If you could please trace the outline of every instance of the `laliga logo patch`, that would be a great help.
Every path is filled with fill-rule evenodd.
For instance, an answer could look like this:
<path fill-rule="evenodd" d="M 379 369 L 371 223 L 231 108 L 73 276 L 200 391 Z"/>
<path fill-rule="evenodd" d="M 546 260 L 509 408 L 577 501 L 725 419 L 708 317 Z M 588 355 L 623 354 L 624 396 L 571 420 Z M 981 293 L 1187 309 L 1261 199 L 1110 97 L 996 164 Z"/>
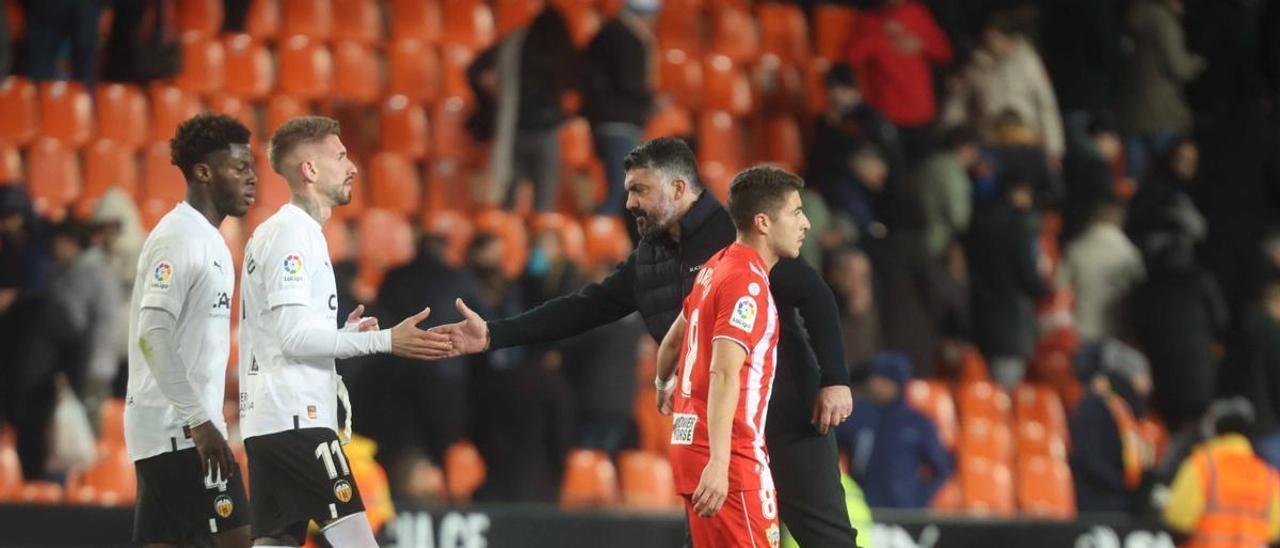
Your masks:
<path fill-rule="evenodd" d="M 750 297 L 743 296 L 736 303 L 729 321 L 730 325 L 748 332 L 752 331 L 757 314 L 757 307 L 755 301 Z"/>
<path fill-rule="evenodd" d="M 352 486 L 345 480 L 338 480 L 334 486 L 334 493 L 336 498 L 341 502 L 346 503 L 350 501 L 353 493 Z"/>
<path fill-rule="evenodd" d="M 302 255 L 295 253 L 290 253 L 284 260 L 283 266 L 286 273 L 295 276 L 302 273 L 304 265 Z"/>
<path fill-rule="evenodd" d="M 153 272 L 151 286 L 156 289 L 165 290 L 169 289 L 173 275 L 174 269 L 171 263 L 164 261 L 160 261 L 155 268 Z"/>
<path fill-rule="evenodd" d="M 214 502 L 214 507 L 218 516 L 224 519 L 230 517 L 234 509 L 234 504 L 231 498 L 226 495 L 219 495 Z"/>
<path fill-rule="evenodd" d="M 771 524 L 766 531 L 766 535 L 771 548 L 778 548 L 780 541 L 780 531 L 777 524 Z"/>

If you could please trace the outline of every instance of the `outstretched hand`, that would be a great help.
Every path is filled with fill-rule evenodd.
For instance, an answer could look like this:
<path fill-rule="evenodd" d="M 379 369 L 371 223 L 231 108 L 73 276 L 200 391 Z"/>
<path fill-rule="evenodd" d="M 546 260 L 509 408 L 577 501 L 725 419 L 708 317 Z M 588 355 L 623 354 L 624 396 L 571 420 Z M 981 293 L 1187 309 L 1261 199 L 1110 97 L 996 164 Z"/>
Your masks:
<path fill-rule="evenodd" d="M 418 324 L 426 320 L 430 313 L 430 308 L 424 308 L 421 312 L 407 318 L 391 329 L 392 341 L 392 353 L 398 356 L 415 359 L 426 360 L 435 360 L 448 356 L 453 348 L 448 336 L 417 328 Z"/>
<path fill-rule="evenodd" d="M 453 357 L 477 353 L 487 350 L 489 343 L 489 333 L 487 322 L 477 313 L 471 309 L 460 298 L 455 300 L 455 306 L 464 319 L 455 323 L 438 326 L 430 330 L 434 333 L 446 336 L 451 344 L 451 352 L 446 357 Z"/>

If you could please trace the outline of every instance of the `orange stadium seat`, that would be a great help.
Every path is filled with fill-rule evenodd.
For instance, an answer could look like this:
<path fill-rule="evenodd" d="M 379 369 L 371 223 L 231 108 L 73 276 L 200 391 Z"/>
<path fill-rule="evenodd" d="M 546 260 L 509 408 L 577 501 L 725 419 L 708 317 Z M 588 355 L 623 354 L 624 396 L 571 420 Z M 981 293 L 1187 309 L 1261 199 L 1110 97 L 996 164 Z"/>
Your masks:
<path fill-rule="evenodd" d="M 1069 436 L 1065 411 L 1061 399 L 1050 385 L 1024 383 L 1014 388 L 1013 399 L 1014 416 L 1020 421 L 1029 420 L 1038 422 L 1043 425 L 1049 437 L 1062 440 L 1064 444 L 1069 442 Z"/>
<path fill-rule="evenodd" d="M 712 19 L 712 51 L 727 56 L 735 63 L 747 64 L 755 62 L 759 58 L 760 48 L 760 41 L 754 18 L 745 9 L 733 7 L 727 7 L 714 12 Z"/>
<path fill-rule="evenodd" d="M 1008 465 L 979 457 L 962 456 L 958 469 L 958 484 L 963 495 L 964 509 L 967 513 L 980 516 L 1011 517 L 1015 514 L 1013 487 L 1011 473 Z"/>
<path fill-rule="evenodd" d="M 388 21 L 390 28 L 390 36 L 392 40 L 412 39 L 421 40 L 429 44 L 435 44 L 441 40 L 442 30 L 442 18 L 439 3 L 435 2 L 425 2 L 421 0 L 389 0 L 388 5 Z"/>
<path fill-rule="evenodd" d="M 89 144 L 83 151 L 84 157 L 84 188 L 76 203 L 76 211 L 83 217 L 91 213 L 98 199 L 110 188 L 117 187 L 136 198 L 138 194 L 138 172 L 136 155 L 133 149 L 108 139 L 98 139 Z"/>
<path fill-rule="evenodd" d="M 265 208 L 272 213 L 290 200 L 290 191 L 286 182 L 283 177 L 274 171 L 271 166 L 265 144 L 255 154 L 255 174 L 258 179 L 254 208 Z M 269 139 L 264 137 L 263 142 Z"/>
<path fill-rule="evenodd" d="M 57 139 L 69 147 L 74 148 L 81 146 L 87 142 L 92 134 L 93 127 L 92 110 L 92 102 L 88 94 L 78 82 L 56 81 L 41 83 L 38 87 L 40 126 L 39 136 L 50 137 Z"/>
<path fill-rule="evenodd" d="M 470 502 L 473 494 L 484 482 L 486 474 L 485 464 L 477 449 L 470 441 L 462 440 L 455 443 L 445 450 L 444 465 L 446 489 L 450 502 L 457 504 L 464 504 Z"/>
<path fill-rule="evenodd" d="M 840 60 L 844 58 L 844 47 L 857 11 L 852 7 L 835 4 L 822 3 L 814 6 L 813 10 L 815 47 L 817 55 L 830 60 Z"/>
<path fill-rule="evenodd" d="M 335 43 L 333 50 L 334 77 L 333 86 L 333 97 L 360 104 L 371 104 L 381 97 L 381 78 L 376 53 L 368 46 L 357 42 L 346 41 Z"/>
<path fill-rule="evenodd" d="M 1005 422 L 984 418 L 962 419 L 957 445 L 957 453 L 966 457 L 979 457 L 1003 464 L 1011 464 L 1013 456 L 1013 441 L 1009 426 Z"/>
<path fill-rule="evenodd" d="M 442 7 L 443 33 L 443 38 L 445 42 L 464 46 L 472 51 L 479 51 L 488 47 L 494 42 L 495 36 L 494 19 L 490 8 L 483 2 L 476 0 L 455 0 L 444 3 Z"/>
<path fill-rule="evenodd" d="M 67 501 L 72 503 L 111 506 L 128 506 L 133 504 L 136 497 L 136 482 L 134 466 L 124 447 L 101 447 L 100 452 L 100 459 L 88 469 L 71 474 L 67 483 Z"/>
<path fill-rule="evenodd" d="M 306 36 L 319 42 L 329 41 L 334 25 L 334 13 L 331 0 L 281 0 L 281 25 L 280 34 L 284 37 L 299 35 Z M 340 14 L 345 23 L 346 14 Z"/>
<path fill-rule="evenodd" d="M 957 513 L 963 510 L 964 501 L 957 478 L 959 473 L 954 471 L 952 477 L 940 487 L 930 503 L 929 508 L 934 511 L 946 513 Z"/>
<path fill-rule="evenodd" d="M 742 10 L 746 10 L 752 2 L 751 0 L 705 0 L 702 2 L 708 10 L 714 12 L 730 8 Z"/>
<path fill-rule="evenodd" d="M 73 150 L 68 148 L 56 139 L 49 137 L 40 137 L 28 149 L 26 186 L 36 212 L 44 216 L 60 221 L 67 212 L 67 208 L 78 196 L 82 187 L 80 165 Z"/>
<path fill-rule="evenodd" d="M 20 77 L 10 76 L 0 86 L 0 143 L 19 145 L 25 144 L 34 139 L 38 130 L 36 88 L 29 80 Z"/>
<path fill-rule="evenodd" d="M 196 97 L 183 91 L 177 87 L 165 85 L 153 85 L 150 91 L 151 116 L 149 122 L 150 142 L 166 144 L 173 136 L 180 123 L 197 114 L 201 111 L 201 106 Z"/>
<path fill-rule="evenodd" d="M 378 3 L 374 0 L 332 0 L 332 12 L 338 16 L 338 24 L 333 26 L 332 37 L 333 41 L 353 41 L 368 45 L 377 43 L 382 40 L 383 30 L 383 23 L 382 16 Z"/>
<path fill-rule="evenodd" d="M 1042 422 L 1032 419 L 1018 419 L 1015 424 L 1016 445 L 1019 458 L 1039 455 L 1057 459 L 1066 458 L 1066 449 L 1065 438 L 1051 432 Z"/>
<path fill-rule="evenodd" d="M 103 402 L 99 410 L 99 442 L 110 448 L 125 448 L 124 417 L 125 400 L 120 398 L 112 398 Z"/>
<path fill-rule="evenodd" d="M 185 198 L 186 182 L 180 168 L 171 164 L 170 145 L 166 142 L 155 142 L 144 150 L 144 170 L 142 192 L 142 197 L 139 207 L 145 227 L 154 227 L 161 217 L 169 211 L 179 202 Z"/>
<path fill-rule="evenodd" d="M 515 214 L 501 209 L 487 209 L 476 214 L 474 221 L 477 232 L 487 232 L 501 239 L 505 245 L 505 253 L 504 262 L 502 266 L 505 273 L 514 278 L 523 273 L 528 254 L 528 235 L 523 222 L 521 218 Z"/>
<path fill-rule="evenodd" d="M 264 45 L 256 41 L 247 34 L 232 34 L 224 37 L 225 71 L 225 92 L 250 99 L 261 99 L 267 96 L 273 88 L 275 75 L 270 54 Z"/>
<path fill-rule="evenodd" d="M 393 40 L 387 51 L 387 61 L 388 95 L 404 95 L 414 102 L 421 103 L 431 103 L 439 97 L 442 77 L 440 61 L 435 49 L 423 40 L 414 38 Z"/>
<path fill-rule="evenodd" d="M 974 344 L 965 343 L 962 348 L 960 362 L 960 370 L 958 374 L 960 382 L 983 381 L 990 381 L 989 368 L 984 357 Z"/>
<path fill-rule="evenodd" d="M 804 78 L 806 112 L 811 115 L 817 115 L 826 111 L 829 105 L 827 96 L 825 79 L 832 63 L 825 58 L 817 57 L 809 60 L 805 63 Z"/>
<path fill-rule="evenodd" d="M 429 153 L 429 129 L 425 109 L 419 104 L 413 103 L 405 96 L 395 95 L 382 102 L 379 111 L 380 147 L 384 150 L 401 154 L 412 160 L 418 160 Z"/>
<path fill-rule="evenodd" d="M 657 87 L 660 92 L 669 95 L 676 104 L 687 109 L 698 109 L 702 103 L 704 83 L 702 62 L 699 58 L 690 55 L 683 49 L 667 49 L 661 53 L 659 61 L 658 80 Z"/>
<path fill-rule="evenodd" d="M 631 508 L 647 510 L 658 510 L 682 507 L 681 499 L 676 495 L 672 470 L 670 464 L 664 457 L 641 451 L 622 451 L 618 458 L 618 464 L 621 487 L 622 501 L 624 505 Z"/>
<path fill-rule="evenodd" d="M 423 215 L 429 216 L 436 212 L 447 210 L 463 212 L 470 212 L 475 204 L 473 181 L 473 173 L 462 166 L 457 160 L 443 158 L 435 161 L 429 160 L 424 163 L 424 172 L 428 178 L 424 200 Z"/>
<path fill-rule="evenodd" d="M 473 148 L 472 140 L 465 128 L 466 119 L 468 114 L 465 101 L 459 97 L 448 97 L 436 104 L 432 114 L 432 123 L 433 153 L 436 158 L 460 161 L 470 158 Z"/>
<path fill-rule="evenodd" d="M 443 237 L 446 242 L 445 261 L 452 266 L 459 267 L 463 265 L 465 250 L 474 233 L 474 228 L 469 217 L 461 212 L 449 210 L 441 210 L 427 213 L 421 217 L 420 227 L 425 234 Z"/>
<path fill-rule="evenodd" d="M 562 252 L 570 260 L 581 265 L 585 255 L 585 237 L 582 226 L 573 217 L 559 213 L 545 212 L 543 213 L 536 213 L 531 217 L 529 225 L 530 231 L 535 235 L 545 231 L 554 231 L 560 243 Z"/>
<path fill-rule="evenodd" d="M 305 100 L 313 100 L 322 98 L 328 95 L 332 89 L 333 73 L 333 63 L 331 54 L 324 44 L 305 36 L 290 36 L 280 45 L 277 52 L 280 72 L 279 90 L 284 93 L 293 95 Z"/>
<path fill-rule="evenodd" d="M 709 55 L 703 64 L 704 70 L 704 92 L 705 108 L 726 111 L 736 116 L 741 116 L 749 113 L 753 110 L 754 104 L 750 82 L 745 72 L 728 57 L 720 54 Z"/>
<path fill-rule="evenodd" d="M 770 114 L 790 114 L 801 111 L 806 105 L 804 73 L 800 66 L 783 62 L 777 55 L 770 53 L 761 56 L 760 60 L 751 68 L 748 76 L 753 92 L 761 109 Z"/>
<path fill-rule="evenodd" d="M 109 139 L 119 144 L 133 148 L 139 147 L 146 142 L 149 122 L 148 117 L 147 99 L 139 87 L 127 84 L 110 83 L 98 85 L 95 91 L 95 112 L 97 137 Z"/>
<path fill-rule="evenodd" d="M 283 94 L 278 94 L 271 97 L 268 101 L 266 111 L 266 133 L 264 141 L 268 140 L 271 134 L 284 122 L 292 118 L 308 114 L 310 110 L 304 102 L 292 96 Z"/>
<path fill-rule="evenodd" d="M 268 141 L 269 135 L 259 135 L 257 120 L 257 115 L 254 108 L 246 101 L 237 96 L 224 93 L 218 93 L 209 97 L 207 101 L 207 111 L 221 113 L 236 119 L 252 131 L 251 140 L 252 144 Z"/>
<path fill-rule="evenodd" d="M 786 63 L 797 64 L 806 61 L 811 55 L 808 39 L 810 34 L 804 12 L 798 5 L 772 2 L 765 2 L 756 5 L 756 19 L 759 24 L 761 53 L 776 55 Z"/>
<path fill-rule="evenodd" d="M 14 502 L 39 505 L 51 505 L 63 503 L 64 498 L 64 489 L 60 484 L 46 481 L 30 481 L 22 484 L 13 498 Z"/>
<path fill-rule="evenodd" d="M 224 17 L 223 2 L 219 0 L 184 0 L 176 3 L 177 8 L 179 27 L 183 34 L 192 33 L 205 38 L 215 36 L 221 29 Z"/>
<path fill-rule="evenodd" d="M 188 31 L 182 35 L 182 70 L 174 80 L 175 85 L 188 92 L 198 94 L 209 94 L 223 89 L 225 74 L 225 53 L 221 41 L 195 31 Z"/>
<path fill-rule="evenodd" d="M 543 7 L 543 0 L 492 0 L 495 24 L 496 35 L 499 39 L 509 33 L 530 23 Z"/>
<path fill-rule="evenodd" d="M 384 274 L 387 270 L 408 262 L 416 252 L 411 228 L 404 217 L 389 211 L 370 208 L 359 218 L 357 229 L 359 277 L 357 283 L 376 293 L 376 288 L 380 286 Z"/>
<path fill-rule="evenodd" d="M 21 465 L 16 450 L 16 434 L 12 427 L 0 425 L 0 501 L 8 501 L 16 494 L 22 483 Z"/>
<path fill-rule="evenodd" d="M 1076 518 L 1076 506 L 1071 471 L 1065 461 L 1041 456 L 1031 456 L 1019 459 L 1017 469 L 1017 502 L 1022 515 L 1030 517 L 1068 520 Z"/>
<path fill-rule="evenodd" d="M 954 450 L 958 429 L 955 406 L 949 390 L 944 383 L 934 380 L 911 379 L 906 388 L 906 395 L 908 403 L 915 409 L 930 419 L 934 426 L 944 447 L 950 450 Z"/>
<path fill-rule="evenodd" d="M 474 94 L 467 77 L 467 71 L 475 56 L 475 52 L 464 45 L 446 43 L 440 51 L 442 63 L 441 94 L 445 97 L 459 97 L 467 104 L 474 102 Z"/>
<path fill-rule="evenodd" d="M 638 390 L 633 407 L 633 416 L 637 429 L 638 446 L 645 451 L 656 454 L 665 455 L 669 446 L 673 421 L 668 417 L 661 415 L 655 407 L 656 392 L 652 386 L 646 386 Z"/>
<path fill-rule="evenodd" d="M 567 457 L 559 504 L 564 508 L 574 508 L 613 505 L 619 499 L 616 469 L 605 453 L 592 450 L 576 449 L 571 451 Z"/>
<path fill-rule="evenodd" d="M 417 212 L 421 193 L 421 179 L 412 160 L 400 154 L 388 151 L 383 151 L 375 154 L 370 162 L 367 177 L 371 207 L 386 210 L 405 217 L 409 217 Z"/>
<path fill-rule="evenodd" d="M 580 48 L 585 48 L 600 29 L 602 22 L 600 13 L 591 7 L 591 0 L 558 0 L 552 3 L 558 6 L 566 18 L 574 43 Z"/>
<path fill-rule="evenodd" d="M 602 16 L 607 18 L 614 17 L 620 10 L 625 3 L 625 0 L 596 0 L 596 5 L 598 6 Z M 667 5 L 674 5 L 682 2 L 674 1 L 672 2 L 668 2 Z"/>
<path fill-rule="evenodd" d="M 957 409 L 962 422 L 967 422 L 971 419 L 982 418 L 999 422 L 1007 426 L 1010 422 L 1011 418 L 1010 414 L 1011 406 L 1009 397 L 999 385 L 988 381 L 973 381 L 959 383 L 957 391 Z"/>
<path fill-rule="evenodd" d="M 660 137 L 673 136 L 691 136 L 694 132 L 692 119 L 688 111 L 680 107 L 670 106 L 653 114 L 647 122 L 644 133 L 644 139 L 649 140 Z"/>
<path fill-rule="evenodd" d="M 1158 462 L 1163 456 L 1170 440 L 1170 436 L 1168 431 L 1162 421 L 1157 417 L 1149 415 L 1137 420 L 1137 427 L 1139 436 L 1146 442 L 1146 445 L 1154 450 L 1155 461 Z"/>
<path fill-rule="evenodd" d="M 255 40 L 271 40 L 278 34 L 280 25 L 280 8 L 278 0 L 251 0 L 246 20 L 245 32 Z"/>
<path fill-rule="evenodd" d="M 704 51 L 703 32 L 703 15 L 697 8 L 682 7 L 678 5 L 664 5 L 663 9 L 658 14 L 655 27 L 655 33 L 660 49 L 681 49 L 693 55 L 699 55 Z"/>
<path fill-rule="evenodd" d="M 729 112 L 713 110 L 704 110 L 700 115 L 698 127 L 698 154 L 700 161 L 700 172 L 708 188 L 723 201 L 727 200 L 729 184 L 733 176 L 744 163 L 744 147 L 742 133 L 733 117 Z"/>
<path fill-rule="evenodd" d="M 584 169 L 594 158 L 591 128 L 585 118 L 575 117 L 562 125 L 559 131 L 560 153 L 561 165 L 574 169 Z"/>
<path fill-rule="evenodd" d="M 0 184 L 23 180 L 24 176 L 24 169 L 22 156 L 16 147 L 0 145 Z"/>
<path fill-rule="evenodd" d="M 757 157 L 766 162 L 775 164 L 793 173 L 803 173 L 805 167 L 804 146 L 800 127 L 796 119 L 788 115 L 777 115 L 764 120 L 764 137 L 760 153 Z"/>

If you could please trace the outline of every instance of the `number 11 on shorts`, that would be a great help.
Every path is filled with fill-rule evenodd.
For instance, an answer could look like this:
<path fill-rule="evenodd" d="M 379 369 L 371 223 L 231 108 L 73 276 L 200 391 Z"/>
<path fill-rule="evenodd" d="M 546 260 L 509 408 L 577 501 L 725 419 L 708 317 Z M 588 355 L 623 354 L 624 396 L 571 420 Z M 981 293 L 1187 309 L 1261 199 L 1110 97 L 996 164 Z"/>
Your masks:
<path fill-rule="evenodd" d="M 341 447 L 339 440 L 333 440 L 330 442 L 323 442 L 318 445 L 315 451 L 316 458 L 322 460 L 331 479 L 339 478 L 334 462 L 335 456 L 341 466 L 343 476 L 350 475 L 349 466 Z"/>

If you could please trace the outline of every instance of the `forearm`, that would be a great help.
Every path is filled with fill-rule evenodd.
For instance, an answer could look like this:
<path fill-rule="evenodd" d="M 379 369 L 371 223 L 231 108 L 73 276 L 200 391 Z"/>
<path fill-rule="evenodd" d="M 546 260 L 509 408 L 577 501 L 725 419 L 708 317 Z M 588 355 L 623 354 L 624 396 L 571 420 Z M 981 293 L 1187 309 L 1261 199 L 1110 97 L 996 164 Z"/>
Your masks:
<path fill-rule="evenodd" d="M 709 393 L 707 407 L 709 451 L 711 461 L 727 464 L 730 457 L 733 420 L 739 397 L 739 376 L 736 367 L 718 367 L 713 363 L 709 378 Z"/>
<path fill-rule="evenodd" d="M 631 284 L 625 279 L 625 274 L 621 270 L 599 284 L 591 284 L 576 293 L 556 298 L 530 310 L 512 317 L 488 322 L 490 338 L 489 350 L 558 340 L 577 335 L 595 327 L 616 321 L 636 310 L 634 304 L 628 298 Z"/>
<path fill-rule="evenodd" d="M 682 315 L 667 333 L 658 349 L 656 366 L 657 372 L 657 380 L 665 382 L 669 381 L 674 373 L 677 366 L 680 354 L 680 347 L 682 343 L 686 324 Z"/>
<path fill-rule="evenodd" d="M 282 352 L 286 358 L 301 360 L 331 358 L 338 359 L 388 352 L 392 349 L 390 329 L 367 332 L 354 332 L 347 330 L 340 330 L 335 326 L 308 312 L 303 305 L 284 305 L 273 310 L 271 316 L 276 321 L 275 329 L 280 335 Z"/>
<path fill-rule="evenodd" d="M 187 426 L 193 427 L 210 420 L 210 416 L 200 402 L 197 390 L 191 384 L 187 376 L 186 368 L 181 359 L 176 341 L 176 319 L 169 313 L 160 309 L 144 308 L 140 311 L 139 324 L 139 339 L 132 344 L 137 344 L 146 364 L 162 394 L 178 412 Z"/>
<path fill-rule="evenodd" d="M 780 295 L 779 301 L 792 301 L 801 318 L 820 371 L 820 386 L 849 385 L 850 379 L 840 327 L 839 311 L 833 293 L 817 272 L 799 259 L 788 259 L 779 262 L 770 274 L 771 286 L 776 286 L 775 295 Z M 788 302 L 780 302 L 785 307 Z"/>

